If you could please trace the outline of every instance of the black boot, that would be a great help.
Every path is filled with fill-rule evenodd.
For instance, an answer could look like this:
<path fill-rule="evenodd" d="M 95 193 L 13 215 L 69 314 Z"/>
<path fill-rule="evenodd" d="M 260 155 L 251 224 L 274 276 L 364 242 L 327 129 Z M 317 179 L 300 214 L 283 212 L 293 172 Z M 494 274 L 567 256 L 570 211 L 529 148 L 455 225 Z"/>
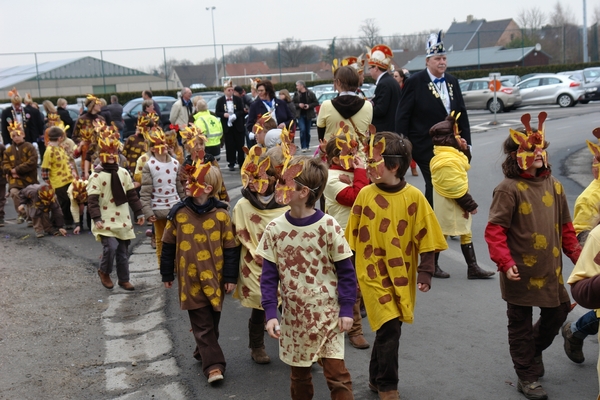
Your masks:
<path fill-rule="evenodd" d="M 496 272 L 490 271 L 486 271 L 479 267 L 477 263 L 473 245 L 472 242 L 468 244 L 461 244 L 461 249 L 468 267 L 468 279 L 486 279 L 492 277 Z"/>
<path fill-rule="evenodd" d="M 449 278 L 450 276 L 447 272 L 443 271 L 439 266 L 438 262 L 440 253 L 438 252 L 436 253 L 435 254 L 435 271 L 433 277 L 440 278 Z"/>

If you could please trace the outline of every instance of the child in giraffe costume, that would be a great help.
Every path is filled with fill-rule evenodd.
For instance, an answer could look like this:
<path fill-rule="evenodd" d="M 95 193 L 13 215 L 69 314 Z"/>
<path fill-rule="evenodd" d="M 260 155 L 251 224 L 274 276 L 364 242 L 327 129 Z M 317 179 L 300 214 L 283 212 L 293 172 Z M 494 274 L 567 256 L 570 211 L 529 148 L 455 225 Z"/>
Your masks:
<path fill-rule="evenodd" d="M 322 193 L 327 181 L 327 166 L 318 159 L 309 157 L 297 157 L 292 159 L 287 152 L 281 176 L 277 183 L 275 196 L 278 203 L 290 205 L 290 210 L 271 221 L 265 229 L 257 249 L 257 255 L 263 258 L 261 285 L 262 303 L 267 319 L 267 331 L 271 337 L 279 339 L 279 356 L 282 361 L 291 366 L 291 399 L 296 400 L 313 399 L 314 390 L 312 382 L 311 369 L 313 363 L 319 361 L 322 366 L 332 399 L 345 400 L 353 399 L 351 378 L 344 362 L 344 333 L 352 327 L 352 310 L 356 297 L 356 278 L 351 260 L 352 254 L 341 228 L 334 218 L 313 207 Z M 279 282 L 281 286 L 282 309 L 280 326 L 277 318 L 278 290 Z"/>
<path fill-rule="evenodd" d="M 406 138 L 395 133 L 383 132 L 375 133 L 372 128 L 364 151 L 367 156 L 367 173 L 373 183 L 361 190 L 352 208 L 345 234 L 355 255 L 356 271 L 371 328 L 376 334 L 369 367 L 369 389 L 378 393 L 381 400 L 398 400 L 398 352 L 402 323 L 413 323 L 417 287 L 422 292 L 429 291 L 434 270 L 435 253 L 446 249 L 447 245 L 438 222 L 432 209 L 421 191 L 406 182 L 404 177 L 411 160 L 412 145 Z"/>
<path fill-rule="evenodd" d="M 172 288 L 173 279 L 177 278 L 180 303 L 180 309 L 188 311 L 196 346 L 193 356 L 202 362 L 203 372 L 210 384 L 224 379 L 226 363 L 223 352 L 218 342 L 219 332 L 219 325 L 225 293 L 230 293 L 235 289 L 239 267 L 239 249 L 235 241 L 231 220 L 227 211 L 227 205 L 216 198 L 221 186 L 222 179 L 219 169 L 199 159 L 192 166 L 188 166 L 188 179 L 186 189 L 186 198 L 174 206 L 168 216 L 164 233 L 162 238 L 163 246 L 160 263 L 160 270 L 165 288 Z"/>
<path fill-rule="evenodd" d="M 257 247 L 266 226 L 270 221 L 287 211 L 290 208 L 275 201 L 274 189 L 277 178 L 274 162 L 270 156 L 275 150 L 268 151 L 258 143 L 249 150 L 241 169 L 243 187 L 242 192 L 243 198 L 238 201 L 232 212 L 232 218 L 237 242 L 241 244 L 240 271 L 237 287 L 233 297 L 240 299 L 242 306 L 252 309 L 248 323 L 249 337 L 249 344 L 252 359 L 259 364 L 265 364 L 271 361 L 264 349 L 264 333 L 265 313 L 261 305 L 260 282 L 263 258 L 257 255 Z"/>
<path fill-rule="evenodd" d="M 506 158 L 502 165 L 505 178 L 494 190 L 485 235 L 491 258 L 498 266 L 502 296 L 507 303 L 508 331 L 510 353 L 518 379 L 517 389 L 529 399 L 547 399 L 547 394 L 537 379 L 545 375 L 541 352 L 550 346 L 570 311 L 570 299 L 563 282 L 561 249 L 575 264 L 581 251 L 572 223 L 565 193 L 562 184 L 552 176 L 547 157 L 544 124 L 547 114 L 542 111 L 538 117 L 538 129 L 531 129 L 531 116 L 527 113 L 520 118 L 525 128 L 520 131 L 510 130 L 510 135 L 505 141 L 503 147 Z M 540 319 L 532 324 L 532 307 L 541 307 Z"/>
<path fill-rule="evenodd" d="M 359 145 L 356 134 L 350 131 L 350 126 L 340 122 L 340 128 L 335 136 L 333 134 L 325 146 L 325 152 L 329 168 L 327 184 L 324 191 L 325 203 L 325 211 L 336 219 L 344 231 L 346 228 L 351 209 L 361 189 L 370 183 L 366 171 L 363 156 L 357 154 Z M 362 328 L 362 318 L 360 310 L 361 300 L 360 289 L 357 293 L 357 300 L 353 308 L 353 325 L 348 334 L 349 341 L 352 346 L 359 349 L 366 349 L 371 347 L 364 336 Z"/>

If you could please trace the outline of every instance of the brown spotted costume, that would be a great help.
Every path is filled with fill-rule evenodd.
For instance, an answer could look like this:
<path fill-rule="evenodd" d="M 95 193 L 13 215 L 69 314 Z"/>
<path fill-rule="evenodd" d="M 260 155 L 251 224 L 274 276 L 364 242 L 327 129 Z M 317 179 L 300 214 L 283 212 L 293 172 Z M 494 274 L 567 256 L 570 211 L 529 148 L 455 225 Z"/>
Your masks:
<path fill-rule="evenodd" d="M 127 158 L 128 169 L 132 176 L 135 174 L 136 166 L 138 160 L 141 156 L 147 152 L 148 148 L 147 143 L 142 134 L 136 134 L 128 137 L 124 145 L 123 152 L 122 154 Z"/>

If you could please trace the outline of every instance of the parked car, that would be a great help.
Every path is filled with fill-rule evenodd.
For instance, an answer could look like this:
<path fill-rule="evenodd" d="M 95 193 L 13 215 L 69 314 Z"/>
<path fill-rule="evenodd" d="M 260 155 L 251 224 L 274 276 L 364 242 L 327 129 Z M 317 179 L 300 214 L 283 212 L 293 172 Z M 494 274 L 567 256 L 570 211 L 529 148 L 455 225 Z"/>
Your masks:
<path fill-rule="evenodd" d="M 220 91 L 207 91 L 205 92 L 200 92 L 192 93 L 192 99 L 196 98 L 200 96 L 208 103 L 211 99 L 216 98 L 218 98 L 224 95 L 224 93 Z M 193 103 L 195 102 L 194 100 Z"/>
<path fill-rule="evenodd" d="M 516 86 L 520 88 L 522 100 L 521 106 L 529 105 L 550 104 L 557 104 L 562 107 L 569 107 L 573 106 L 580 100 L 584 98 L 584 89 L 581 82 L 571 79 L 564 75 L 547 74 L 543 75 L 538 75 L 522 81 Z"/>
<path fill-rule="evenodd" d="M 585 82 L 589 82 L 595 79 L 600 76 L 600 67 L 591 67 L 583 69 L 583 73 L 585 78 Z"/>
<path fill-rule="evenodd" d="M 325 92 L 329 92 L 334 91 L 334 85 L 332 84 L 320 84 L 322 85 L 317 85 L 313 87 L 309 87 L 308 89 L 314 92 L 318 100 L 319 96 Z"/>
<path fill-rule="evenodd" d="M 321 93 L 318 97 L 318 99 L 319 105 L 315 107 L 315 118 L 311 121 L 312 125 L 316 125 L 316 119 L 317 119 L 320 108 L 324 101 L 329 100 L 331 100 L 338 96 L 338 92 L 331 90 L 333 91 L 329 91 Z"/>
<path fill-rule="evenodd" d="M 587 81 L 584 74 L 583 70 L 577 70 L 575 71 L 567 71 L 559 72 L 556 74 L 561 75 L 565 75 L 572 79 L 577 80 L 580 82 L 585 83 Z"/>
<path fill-rule="evenodd" d="M 592 101 L 600 100 L 600 76 L 587 83 L 584 83 L 583 85 L 585 92 L 584 99 L 579 101 L 583 104 L 586 104 Z"/>
<path fill-rule="evenodd" d="M 519 83 L 521 80 L 520 76 L 516 75 L 504 75 L 499 78 L 499 80 L 504 84 L 505 82 L 509 82 L 511 84 L 506 86 L 514 87 L 517 83 Z"/>
<path fill-rule="evenodd" d="M 542 73 L 529 73 L 531 74 L 527 74 L 520 77 L 521 80 L 519 81 L 523 81 L 535 76 L 540 75 L 545 75 Z"/>
<path fill-rule="evenodd" d="M 519 106 L 522 101 L 520 91 L 518 87 L 507 86 L 511 83 L 501 81 L 502 85 L 500 89 L 496 94 L 496 100 L 494 103 L 494 92 L 489 87 L 490 78 L 480 78 L 478 79 L 471 79 L 460 82 L 460 86 L 463 96 L 466 108 L 468 109 L 486 109 L 490 111 L 499 113 L 504 111 L 508 111 Z"/>
<path fill-rule="evenodd" d="M 142 110 L 142 106 L 143 98 L 132 99 L 123 106 L 123 113 L 122 115 L 124 123 L 124 128 L 123 137 L 126 138 L 135 133 L 138 115 Z M 169 119 L 171 108 L 177 99 L 169 96 L 154 96 L 152 99 L 158 103 L 161 115 L 161 123 L 162 127 L 170 125 Z"/>

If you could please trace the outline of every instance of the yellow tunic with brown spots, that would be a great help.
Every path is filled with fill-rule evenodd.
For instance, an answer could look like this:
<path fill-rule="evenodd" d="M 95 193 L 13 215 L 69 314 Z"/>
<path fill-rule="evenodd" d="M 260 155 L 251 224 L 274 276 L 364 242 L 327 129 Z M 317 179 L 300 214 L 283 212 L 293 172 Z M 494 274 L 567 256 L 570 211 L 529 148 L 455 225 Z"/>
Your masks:
<path fill-rule="evenodd" d="M 122 154 L 127 158 L 128 169 L 131 174 L 135 174 L 136 167 L 138 159 L 148 150 L 146 141 L 142 134 L 135 134 L 128 137 L 124 145 Z"/>
<path fill-rule="evenodd" d="M 355 263 L 357 276 L 372 330 L 376 331 L 386 322 L 396 318 L 408 323 L 413 323 L 416 296 L 417 270 L 420 253 L 443 250 L 447 248 L 447 244 L 434 213 L 424 196 L 418 189 L 408 184 L 400 191 L 393 193 L 385 192 L 372 183 L 360 191 L 352 209 L 346 230 L 346 237 L 352 249 L 356 252 Z"/>
<path fill-rule="evenodd" d="M 69 156 L 63 148 L 57 145 L 49 145 L 45 151 L 42 163 L 41 168 L 49 170 L 49 180 L 52 187 L 57 189 L 70 184 L 73 180 L 73 175 L 72 175 Z"/>
<path fill-rule="evenodd" d="M 240 299 L 242 306 L 257 309 L 262 309 L 261 300 L 260 278 L 262 273 L 262 257 L 256 254 L 258 245 L 267 224 L 287 211 L 290 207 L 282 207 L 274 209 L 270 209 L 260 210 L 254 207 L 246 198 L 242 198 L 237 203 L 233 210 L 233 224 L 235 228 L 236 241 L 242 244 L 240 260 L 240 271 L 234 297 Z"/>
<path fill-rule="evenodd" d="M 507 243 L 511 256 L 518 268 L 521 280 L 517 281 L 509 281 L 504 274 L 500 274 L 500 283 L 503 299 L 509 303 L 522 306 L 556 307 L 570 299 L 564 286 L 562 258 L 562 226 L 572 221 L 562 183 L 550 175 L 529 179 L 519 178 L 505 179 L 495 188 L 489 215 L 489 222 L 506 228 Z"/>
<path fill-rule="evenodd" d="M 590 231 L 597 225 L 600 220 L 600 182 L 598 179 L 594 179 L 582 193 L 578 197 L 575 203 L 574 209 L 573 224 L 575 231 L 577 235 L 583 231 Z"/>
<path fill-rule="evenodd" d="M 224 295 L 222 274 L 224 261 L 223 256 L 223 249 L 236 247 L 231 220 L 226 210 L 216 208 L 201 215 L 196 213 L 187 207 L 181 207 L 172 220 L 167 221 L 163 237 L 163 243 L 177 243 L 175 263 L 181 310 L 193 310 L 211 305 L 215 311 L 221 311 Z"/>

